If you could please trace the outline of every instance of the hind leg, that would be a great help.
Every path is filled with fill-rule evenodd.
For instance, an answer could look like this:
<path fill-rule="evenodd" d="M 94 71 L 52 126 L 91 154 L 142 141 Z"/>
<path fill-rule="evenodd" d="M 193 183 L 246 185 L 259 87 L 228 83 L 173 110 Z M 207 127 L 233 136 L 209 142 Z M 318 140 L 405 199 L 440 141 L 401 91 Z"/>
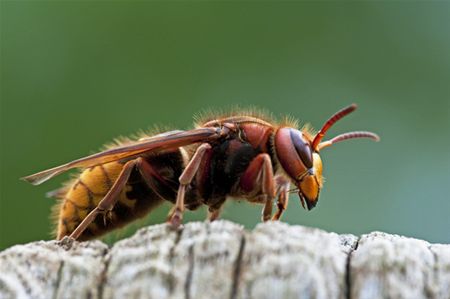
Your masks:
<path fill-rule="evenodd" d="M 82 221 L 71 234 L 70 237 L 77 239 L 85 230 L 95 219 L 99 214 L 106 214 L 111 211 L 117 202 L 119 198 L 119 194 L 127 182 L 131 173 L 137 162 L 137 160 L 132 160 L 125 163 L 118 177 L 114 183 L 111 188 L 102 200 L 98 204 Z"/>

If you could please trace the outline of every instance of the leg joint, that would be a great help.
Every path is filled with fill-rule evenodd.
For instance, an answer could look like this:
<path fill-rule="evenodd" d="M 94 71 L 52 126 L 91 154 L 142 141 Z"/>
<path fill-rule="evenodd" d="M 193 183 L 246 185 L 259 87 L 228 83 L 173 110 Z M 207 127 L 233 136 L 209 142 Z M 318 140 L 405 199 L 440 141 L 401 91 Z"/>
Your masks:
<path fill-rule="evenodd" d="M 204 155 L 205 154 L 207 150 L 211 149 L 211 145 L 207 143 L 204 143 L 198 147 L 195 153 L 188 164 L 179 178 L 179 181 L 181 185 L 189 185 L 197 172 Z"/>

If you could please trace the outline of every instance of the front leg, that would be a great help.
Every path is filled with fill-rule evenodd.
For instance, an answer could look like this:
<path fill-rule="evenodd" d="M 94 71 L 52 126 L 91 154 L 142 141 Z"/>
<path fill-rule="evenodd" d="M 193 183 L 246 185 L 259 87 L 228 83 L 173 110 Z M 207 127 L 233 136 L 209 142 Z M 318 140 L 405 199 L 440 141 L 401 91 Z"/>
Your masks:
<path fill-rule="evenodd" d="M 279 187 L 278 192 L 277 208 L 277 212 L 273 215 L 272 220 L 279 220 L 286 209 L 288 204 L 289 198 L 289 194 L 290 182 L 286 179 L 285 178 L 280 176 L 276 180 Z"/>
<path fill-rule="evenodd" d="M 262 213 L 262 221 L 270 220 L 272 212 L 273 200 L 275 197 L 275 183 L 270 155 L 263 153 L 257 156 L 252 160 L 240 179 L 240 186 L 243 191 L 250 194 L 256 192 L 253 198 L 249 200 L 264 203 L 264 207 Z"/>
<path fill-rule="evenodd" d="M 206 152 L 211 149 L 211 145 L 204 143 L 198 147 L 195 153 L 190 161 L 179 178 L 180 185 L 178 190 L 177 197 L 175 205 L 169 213 L 167 222 L 168 221 L 173 228 L 178 228 L 181 223 L 184 210 L 184 199 L 187 186 L 191 183 L 199 168 L 201 162 Z"/>

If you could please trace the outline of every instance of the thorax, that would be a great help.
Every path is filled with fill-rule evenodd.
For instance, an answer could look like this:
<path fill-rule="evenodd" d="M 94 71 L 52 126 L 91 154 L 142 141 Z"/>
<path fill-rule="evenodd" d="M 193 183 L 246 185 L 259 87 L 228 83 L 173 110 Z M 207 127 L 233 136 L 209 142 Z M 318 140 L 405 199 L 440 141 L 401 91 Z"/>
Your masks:
<path fill-rule="evenodd" d="M 212 144 L 212 148 L 206 153 L 202 161 L 194 183 L 194 186 L 201 197 L 206 201 L 223 198 L 229 195 L 233 196 L 234 192 L 242 174 L 256 156 L 262 153 L 267 153 L 272 157 L 274 154 L 272 148 L 272 141 L 273 127 L 255 123 L 232 124 L 236 126 L 231 135 Z"/>

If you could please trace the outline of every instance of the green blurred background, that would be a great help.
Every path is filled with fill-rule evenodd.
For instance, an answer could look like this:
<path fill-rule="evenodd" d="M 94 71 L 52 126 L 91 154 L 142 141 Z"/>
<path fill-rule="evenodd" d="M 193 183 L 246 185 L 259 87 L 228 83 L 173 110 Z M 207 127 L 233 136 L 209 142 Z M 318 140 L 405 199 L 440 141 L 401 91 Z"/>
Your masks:
<path fill-rule="evenodd" d="M 0 249 L 19 243 L 50 238 L 50 208 L 55 201 L 44 197 L 45 192 L 56 189 L 69 175 L 62 175 L 36 188 L 18 179 L 23 176 L 91 153 L 118 135 L 126 135 L 155 124 L 170 125 L 175 128 L 189 128 L 194 114 L 206 108 L 224 108 L 235 105 L 263 107 L 277 115 L 289 114 L 318 128 L 332 113 L 352 102 L 359 103 L 359 110 L 334 127 L 328 137 L 350 130 L 373 130 L 383 138 L 379 144 L 364 140 L 349 141 L 323 151 L 326 182 L 317 208 L 309 213 L 300 208 L 298 197 L 293 196 L 283 220 L 292 224 L 303 224 L 341 233 L 359 234 L 379 230 L 421 238 L 434 242 L 450 242 L 450 121 L 450 3 L 421 3 L 351 2 L 345 3 L 195 2 L 123 2 L 117 1 L 23 2 L 1 1 L 1 164 Z M 222 216 L 251 228 L 259 222 L 261 207 L 249 204 L 228 202 Z M 161 223 L 169 207 L 165 205 L 147 218 L 144 223 Z M 187 214 L 187 220 L 203 219 L 205 210 Z M 124 234 L 107 238 L 110 242 Z M 134 224 L 128 233 L 139 227 Z"/>

